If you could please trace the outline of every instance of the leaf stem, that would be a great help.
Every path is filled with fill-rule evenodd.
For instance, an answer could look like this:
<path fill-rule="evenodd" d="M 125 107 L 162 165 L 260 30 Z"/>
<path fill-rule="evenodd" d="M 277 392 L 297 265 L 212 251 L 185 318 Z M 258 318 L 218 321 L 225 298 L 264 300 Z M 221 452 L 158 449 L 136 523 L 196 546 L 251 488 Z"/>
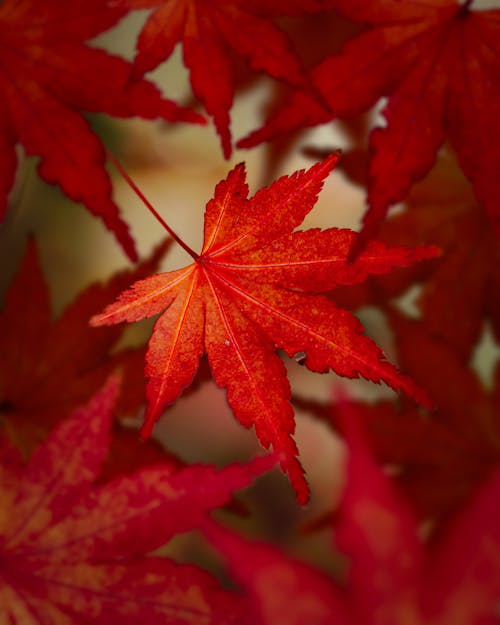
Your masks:
<path fill-rule="evenodd" d="M 180 246 L 196 261 L 199 259 L 199 255 L 181 239 L 160 215 L 149 201 L 118 160 L 106 146 L 106 152 L 109 159 L 113 164 L 130 187 L 157 220 Z"/>

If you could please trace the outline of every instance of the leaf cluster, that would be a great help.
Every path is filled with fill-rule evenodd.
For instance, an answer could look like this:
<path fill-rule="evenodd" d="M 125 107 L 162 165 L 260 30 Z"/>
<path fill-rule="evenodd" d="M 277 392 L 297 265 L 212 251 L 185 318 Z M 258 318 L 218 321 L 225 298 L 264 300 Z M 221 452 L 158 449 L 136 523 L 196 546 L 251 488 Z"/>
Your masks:
<path fill-rule="evenodd" d="M 56 316 L 51 293 L 52 270 L 44 271 L 36 236 L 26 238 L 24 255 L 4 295 L 0 316 L 0 620 L 11 625 L 111 623 L 257 625 L 391 625 L 395 623 L 484 625 L 497 622 L 500 591 L 500 366 L 496 360 L 500 338 L 499 154 L 500 114 L 500 9 L 480 6 L 479 0 L 408 2 L 396 0 L 73 0 L 5 0 L 0 3 L 0 213 L 3 241 L 17 237 L 15 221 L 22 207 L 15 179 L 26 158 L 36 157 L 38 176 L 101 220 L 134 266 L 83 288 Z M 127 120 L 135 117 L 172 124 L 214 125 L 224 158 L 261 144 L 262 187 L 251 194 L 243 162 L 229 168 L 205 206 L 202 247 L 198 253 L 175 231 L 176 214 L 153 206 L 145 184 L 136 183 L 87 116 L 96 113 Z M 210 383 L 222 389 L 230 412 L 268 451 L 243 462 L 229 444 L 223 468 L 195 462 L 172 451 L 156 426 L 187 393 L 205 400 Z M 360 231 L 336 227 L 301 229 L 331 175 L 356 187 L 367 203 Z M 109 162 L 169 236 L 139 263 L 135 235 L 122 215 Z M 193 94 L 180 105 L 145 75 L 168 63 L 178 45 Z M 322 422 L 323 436 L 340 441 L 344 457 L 332 459 L 319 450 L 313 463 L 300 461 L 305 439 L 296 432 L 295 410 L 306 423 Z M 261 127 L 234 142 L 231 126 L 232 105 L 265 85 Z M 133 59 L 110 53 L 93 39 L 148 10 L 137 32 Z M 318 503 L 313 469 L 333 460 L 342 480 L 338 496 Z M 296 495 L 289 515 L 279 506 L 287 484 L 265 478 L 240 500 L 236 493 L 279 464 Z M 288 375 L 287 363 L 295 361 L 311 376 L 329 379 L 327 402 Z M 131 346 L 124 323 L 155 318 L 150 340 Z M 361 321 L 367 308 L 382 316 L 392 337 L 389 344 Z M 389 388 L 373 402 L 353 398 L 360 379 Z M 173 245 L 192 257 L 187 266 L 164 269 Z M 202 533 L 203 548 L 194 537 L 179 558 L 175 538 L 191 529 Z M 292 155 L 311 165 L 279 177 Z M 326 141 L 319 146 L 307 129 L 324 124 Z M 484 346 L 493 354 L 489 368 L 476 365 Z M 54 234 L 76 242 L 76 228 Z M 38 199 L 37 209 L 49 224 L 49 209 Z M 311 543 L 321 547 L 300 559 Z M 310 514 L 299 508 L 311 500 Z"/>

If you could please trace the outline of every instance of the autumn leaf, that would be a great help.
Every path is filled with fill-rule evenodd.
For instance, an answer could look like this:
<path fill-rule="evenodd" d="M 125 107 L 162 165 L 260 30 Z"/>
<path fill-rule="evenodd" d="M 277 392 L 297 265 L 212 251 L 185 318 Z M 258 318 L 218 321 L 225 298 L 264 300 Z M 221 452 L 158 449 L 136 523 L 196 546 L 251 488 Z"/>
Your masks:
<path fill-rule="evenodd" d="M 211 544 L 216 547 L 227 561 L 230 574 L 237 583 L 246 591 L 253 609 L 252 614 L 254 625 L 353 625 L 341 589 L 336 587 L 332 579 L 320 570 L 287 555 L 274 546 L 261 541 L 251 541 L 227 529 L 213 523 L 204 527 L 204 531 Z"/>
<path fill-rule="evenodd" d="M 359 402 L 351 408 L 363 422 L 375 453 L 383 465 L 397 467 L 396 478 L 420 518 L 433 521 L 433 532 L 439 532 L 458 509 L 470 500 L 471 495 L 500 465 L 500 422 L 498 408 L 500 400 L 500 369 L 497 365 L 492 389 L 487 388 L 470 365 L 466 367 L 453 347 L 429 333 L 424 323 L 407 318 L 393 309 L 388 309 L 391 328 L 394 332 L 399 364 L 435 399 L 436 409 L 430 414 L 406 402 L 380 401 L 373 404 Z M 307 411 L 325 422 L 331 422 L 331 415 L 336 413 L 336 407 L 329 404 L 295 397 L 294 402 L 297 408 Z"/>
<path fill-rule="evenodd" d="M 500 424 L 498 408 L 500 399 L 500 370 L 497 366 L 492 390 L 486 388 L 472 367 L 466 367 L 453 348 L 441 340 L 432 337 L 427 331 L 425 325 L 392 310 L 389 319 L 395 334 L 400 365 L 427 389 L 436 402 L 437 411 L 429 416 L 409 407 L 402 411 L 384 404 L 366 410 L 365 417 L 369 424 L 371 439 L 381 458 L 401 467 L 399 479 L 419 513 L 425 517 L 440 518 L 448 516 L 468 499 L 480 483 L 500 465 Z"/>
<path fill-rule="evenodd" d="M 204 244 L 200 255 L 190 251 L 195 261 L 185 268 L 152 276 L 135 284 L 102 313 L 91 320 L 92 325 L 114 324 L 162 314 L 156 323 L 146 356 L 147 394 L 148 401 L 142 435 L 147 437 L 162 413 L 193 380 L 201 354 L 206 353 L 216 383 L 227 390 L 228 401 L 239 421 L 247 427 L 253 425 L 264 448 L 271 446 L 280 454 L 282 467 L 288 474 L 301 502 L 307 501 L 308 491 L 292 436 L 294 429 L 293 411 L 289 402 L 290 390 L 284 365 L 274 351 L 282 348 L 291 358 L 298 352 L 306 352 L 305 365 L 315 372 L 333 371 L 351 378 L 362 376 L 377 383 L 383 381 L 424 403 L 428 402 L 427 396 L 387 360 L 379 348 L 365 335 L 359 320 L 318 293 L 339 285 L 360 282 L 368 276 L 435 255 L 435 248 L 391 248 L 374 241 L 354 264 L 348 264 L 347 258 L 356 235 L 353 231 L 336 229 L 292 232 L 314 206 L 324 179 L 339 159 L 335 154 L 322 163 L 278 180 L 249 199 L 243 165 L 238 165 L 216 189 L 215 196 L 206 206 Z"/>
<path fill-rule="evenodd" d="M 117 623 L 167 623 L 171 624 L 204 623 L 247 623 L 241 599 L 220 589 L 216 579 L 194 566 L 182 565 L 165 558 L 145 556 L 175 535 L 199 525 L 209 510 L 226 502 L 234 490 L 244 487 L 273 464 L 272 458 L 258 458 L 246 465 L 233 465 L 217 471 L 214 467 L 198 465 L 171 474 L 160 464 L 117 479 L 101 487 L 92 487 L 108 448 L 113 404 L 118 393 L 117 380 L 113 378 L 88 404 L 58 426 L 24 467 L 6 444 L 1 449 L 2 469 L 0 487 L 3 505 L 0 517 L 0 614 L 3 621 L 18 625 L 34 622 L 47 622 L 64 624 L 96 622 Z"/>
<path fill-rule="evenodd" d="M 265 126 L 239 142 L 238 147 L 249 147 L 283 133 L 326 122 L 336 117 L 352 117 L 370 108 L 382 97 L 389 98 L 383 112 L 386 121 L 371 133 L 368 199 L 369 207 L 364 219 L 363 235 L 358 244 L 358 250 L 376 231 L 390 207 L 403 199 L 414 182 L 424 176 L 432 166 L 436 153 L 446 136 L 457 154 L 461 167 L 472 182 L 477 198 L 485 206 L 494 230 L 500 234 L 500 216 L 498 202 L 500 191 L 496 165 L 500 158 L 498 143 L 490 139 L 499 134 L 500 81 L 497 69 L 500 50 L 500 13 L 499 9 L 477 10 L 474 1 L 438 0 L 428 3 L 371 0 L 365 1 L 338 0 L 332 4 L 352 20 L 372 24 L 371 28 L 348 42 L 341 53 L 325 58 L 312 72 L 312 81 L 330 106 L 330 110 L 304 91 L 298 91 L 267 122 Z"/>
<path fill-rule="evenodd" d="M 326 10 L 298 18 L 289 18 L 280 22 L 293 41 L 295 47 L 308 71 L 328 55 L 339 51 L 347 40 L 363 30 L 363 26 L 342 17 L 338 12 Z M 300 143 L 303 136 L 310 133 L 310 129 L 303 127 L 282 135 L 263 145 L 260 168 L 261 174 L 259 178 L 261 186 L 266 186 L 276 179 L 286 168 L 287 159 Z M 280 108 L 290 93 L 291 87 L 285 83 L 275 82 L 269 89 L 269 95 L 261 109 L 261 116 L 267 117 Z M 350 126 L 354 124 L 359 125 L 358 118 L 337 122 L 341 133 L 351 140 Z M 339 168 L 343 171 L 346 158 L 349 154 L 343 145 Z M 339 145 L 323 151 L 322 156 L 313 160 L 322 160 L 338 149 Z M 366 141 L 366 130 L 363 134 L 363 146 Z"/>
<path fill-rule="evenodd" d="M 488 220 L 474 198 L 471 187 L 449 154 L 445 152 L 440 154 L 436 165 L 428 177 L 414 188 L 407 199 L 407 209 L 388 219 L 380 229 L 380 237 L 389 244 L 413 245 L 422 243 L 436 245 L 442 250 L 440 257 L 412 267 L 398 270 L 387 276 L 372 277 L 361 285 L 339 289 L 333 294 L 337 302 L 349 308 L 367 305 L 386 306 L 389 300 L 401 295 L 417 284 L 422 288 L 415 302 L 427 330 L 433 337 L 445 341 L 467 363 L 478 341 L 485 322 L 489 322 L 496 336 L 500 338 L 500 246 Z"/>
<path fill-rule="evenodd" d="M 410 623 L 417 625 L 482 625 L 496 620 L 500 587 L 500 510 L 498 506 L 500 491 L 500 474 L 497 470 L 479 489 L 469 507 L 462 509 L 448 533 L 438 545 L 430 547 L 422 540 L 420 522 L 412 514 L 389 478 L 375 462 L 366 443 L 356 406 L 344 403 L 336 408 L 347 445 L 346 481 L 335 528 L 335 544 L 347 560 L 347 573 L 341 584 L 328 579 L 326 575 L 312 566 L 299 561 L 262 542 L 250 541 L 212 522 L 203 526 L 209 541 L 223 554 L 235 579 L 245 589 L 254 606 L 256 625 L 298 625 L 306 622 L 310 625 L 356 625 L 360 623 L 387 625 Z"/>
<path fill-rule="evenodd" d="M 324 3 L 313 0 L 296 0 L 292 2 L 269 3 L 265 2 L 250 3 L 237 0 L 192 1 L 188 0 L 122 0 L 120 5 L 129 8 L 155 8 L 148 17 L 138 38 L 133 77 L 138 78 L 156 67 L 170 56 L 178 42 L 182 42 L 184 63 L 189 70 L 192 89 L 214 121 L 226 159 L 231 155 L 231 143 L 229 111 L 233 103 L 235 83 L 235 64 L 238 57 L 243 57 L 249 64 L 252 70 L 265 73 L 273 78 L 297 86 L 307 86 L 308 81 L 286 33 L 273 22 L 272 18 L 282 15 L 294 15 L 322 9 Z"/>
<path fill-rule="evenodd" d="M 116 117 L 140 116 L 147 119 L 161 118 L 170 121 L 203 122 L 202 118 L 195 113 L 181 108 L 169 100 L 162 98 L 160 91 L 150 82 L 143 80 L 127 85 L 131 66 L 126 60 L 84 43 L 117 23 L 126 12 L 106 0 L 77 0 L 70 2 L 48 0 L 42 3 L 31 0 L 5 0 L 0 7 L 0 94 L 0 218 L 4 217 L 7 206 L 7 195 L 12 186 L 17 165 L 16 144 L 21 142 L 27 154 L 40 157 L 39 174 L 45 181 L 59 185 L 66 195 L 76 202 L 82 202 L 92 214 L 99 216 L 113 233 L 131 259 L 136 259 L 135 244 L 112 199 L 111 179 L 105 169 L 106 154 L 103 146 L 80 111 L 107 113 Z"/>
<path fill-rule="evenodd" d="M 412 614 L 418 615 L 422 623 L 456 624 L 458 614 L 464 623 L 484 623 L 494 613 L 500 586 L 500 566 L 494 552 L 500 544 L 497 498 L 500 491 L 500 472 L 495 472 L 491 479 L 480 484 L 473 502 L 459 514 L 445 539 L 436 549 L 426 549 L 421 537 L 419 522 L 412 515 L 389 479 L 376 463 L 368 448 L 365 432 L 352 404 L 344 403 L 337 411 L 337 422 L 341 427 L 348 447 L 347 482 L 340 509 L 341 520 L 336 532 L 336 541 L 340 550 L 349 556 L 351 569 L 348 581 L 361 621 L 365 623 L 370 614 L 379 611 L 386 614 L 387 622 L 400 622 Z"/>
<path fill-rule="evenodd" d="M 144 387 L 142 369 L 145 348 L 117 348 L 124 331 L 120 328 L 90 329 L 87 320 L 108 301 L 136 280 L 157 269 L 171 242 L 167 240 L 156 248 L 151 255 L 134 269 L 118 273 L 105 284 L 92 284 L 78 294 L 56 320 L 53 315 L 48 284 L 43 274 L 34 241 L 30 240 L 21 266 L 5 298 L 4 308 L 0 313 L 0 343 L 2 347 L 2 357 L 0 361 L 0 427 L 26 458 L 44 438 L 52 427 L 77 407 L 88 400 L 102 385 L 113 370 L 121 369 L 125 381 L 117 405 L 117 414 L 121 417 L 136 415 L 144 403 Z M 167 454 L 154 440 L 142 445 L 135 441 L 137 431 L 126 428 L 117 421 L 114 425 L 114 433 L 110 456 L 105 466 L 106 478 L 114 475 L 119 468 L 131 470 L 135 467 L 161 459 L 166 462 Z M 124 454 L 128 457 L 126 463 L 121 460 Z"/>

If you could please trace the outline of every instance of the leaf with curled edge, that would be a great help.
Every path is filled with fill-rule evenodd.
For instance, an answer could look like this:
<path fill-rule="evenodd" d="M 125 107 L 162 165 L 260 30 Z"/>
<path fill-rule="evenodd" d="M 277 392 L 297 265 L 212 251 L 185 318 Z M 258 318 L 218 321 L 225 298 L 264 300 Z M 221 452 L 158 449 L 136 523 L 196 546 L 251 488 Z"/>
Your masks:
<path fill-rule="evenodd" d="M 152 276 L 137 283 L 91 321 L 93 325 L 113 324 L 161 314 L 150 339 L 146 361 L 148 403 L 142 433 L 147 437 L 162 413 L 192 381 L 201 355 L 206 352 L 214 379 L 219 386 L 226 388 L 228 401 L 239 421 L 247 427 L 254 425 L 258 438 L 265 447 L 272 446 L 280 454 L 282 467 L 288 474 L 300 502 L 307 501 L 308 491 L 293 438 L 294 419 L 285 367 L 275 351 L 282 348 L 291 358 L 298 352 L 306 352 L 305 365 L 315 372 L 333 371 L 351 378 L 362 376 L 377 383 L 383 381 L 424 403 L 429 402 L 426 394 L 385 359 L 381 350 L 364 334 L 362 324 L 350 313 L 340 309 L 319 293 L 340 285 L 360 282 L 370 274 L 378 274 L 436 254 L 436 248 L 390 248 L 375 240 L 352 265 L 347 259 L 356 236 L 354 232 L 340 229 L 293 231 L 313 207 L 324 180 L 339 159 L 336 154 L 307 170 L 281 178 L 249 199 L 243 164 L 239 165 L 217 186 L 214 197 L 206 206 L 204 244 L 200 256 L 191 251 L 195 262 L 181 269 Z"/>
<path fill-rule="evenodd" d="M 336 117 L 351 117 L 371 108 L 383 97 L 388 98 L 383 113 L 387 123 L 374 129 L 370 138 L 368 209 L 364 218 L 363 234 L 357 245 L 357 251 L 375 234 L 391 206 L 403 200 L 413 183 L 422 178 L 431 168 L 437 151 L 447 136 L 456 153 L 461 166 L 473 185 L 476 196 L 487 211 L 492 228 L 500 234 L 500 215 L 498 203 L 500 192 L 497 164 L 500 158 L 498 143 L 490 139 L 499 134 L 500 81 L 497 67 L 500 53 L 500 12 L 497 7 L 483 11 L 474 1 L 438 0 L 431 2 L 401 2 L 397 0 L 371 0 L 365 1 L 337 0 L 331 3 L 350 19 L 370 24 L 370 28 L 347 43 L 339 54 L 328 56 L 312 70 L 312 81 L 330 108 L 304 91 L 297 91 L 272 115 L 264 126 L 238 142 L 238 147 L 248 147 L 300 128 L 322 124 Z"/>
<path fill-rule="evenodd" d="M 144 381 L 142 373 L 144 347 L 118 347 L 124 332 L 122 328 L 89 329 L 88 319 L 127 286 L 157 269 L 171 245 L 171 239 L 167 239 L 155 248 L 151 254 L 133 269 L 118 272 L 103 284 L 94 283 L 83 289 L 58 317 L 54 318 L 49 287 L 41 266 L 35 240 L 29 239 L 21 266 L 6 294 L 3 308 L 0 312 L 0 343 L 3 347 L 0 362 L 0 428 L 26 458 L 47 435 L 54 425 L 91 397 L 113 371 L 120 369 L 124 378 L 118 401 L 111 448 L 104 473 L 107 478 L 125 468 L 129 470 L 162 458 L 167 462 L 167 451 L 154 441 L 140 443 L 134 430 L 125 428 L 122 418 L 134 416 L 144 405 Z M 175 458 L 171 457 L 172 464 L 177 464 Z M 122 461 L 124 454 L 128 461 Z"/>
<path fill-rule="evenodd" d="M 169 472 L 161 463 L 98 487 L 93 486 L 109 446 L 114 404 L 118 393 L 118 379 L 112 378 L 88 403 L 57 426 L 43 445 L 35 451 L 27 465 L 23 466 L 5 441 L 0 449 L 0 489 L 2 504 L 0 515 L 0 620 L 16 625 L 46 622 L 63 625 L 102 622 L 113 624 L 151 623 L 185 625 L 220 623 L 231 625 L 248 622 L 245 603 L 237 596 L 221 589 L 216 579 L 195 566 L 183 565 L 166 558 L 146 556 L 176 534 L 198 526 L 211 509 L 227 502 L 235 490 L 245 487 L 276 462 L 272 457 L 260 457 L 244 465 L 231 465 L 219 470 L 210 466 L 195 465 L 177 472 Z"/>
<path fill-rule="evenodd" d="M 127 12 L 115 3 L 104 0 L 75 0 L 71 2 L 24 0 L 5 0 L 0 5 L 0 91 L 2 95 L 0 106 L 0 220 L 4 217 L 7 207 L 7 195 L 12 186 L 17 165 L 15 146 L 21 142 L 27 154 L 40 157 L 39 174 L 46 182 L 59 185 L 65 194 L 74 201 L 83 203 L 92 214 L 101 218 L 131 259 L 137 259 L 134 241 L 113 200 L 111 180 L 105 168 L 106 156 L 105 149 L 82 115 L 82 111 L 104 113 L 117 117 L 133 117 L 202 123 L 202 117 L 162 97 L 160 90 L 151 82 L 142 79 L 129 86 L 128 80 L 132 66 L 125 59 L 84 43 L 115 25 Z"/>

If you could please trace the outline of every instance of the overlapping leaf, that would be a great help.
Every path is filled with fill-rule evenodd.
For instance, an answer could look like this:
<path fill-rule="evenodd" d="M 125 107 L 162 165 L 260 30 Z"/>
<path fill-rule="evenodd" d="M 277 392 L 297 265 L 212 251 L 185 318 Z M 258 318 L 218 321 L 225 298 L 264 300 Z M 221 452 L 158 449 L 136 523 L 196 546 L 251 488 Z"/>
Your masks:
<path fill-rule="evenodd" d="M 398 468 L 397 478 L 419 516 L 424 519 L 433 519 L 435 531 L 440 529 L 443 522 L 448 521 L 456 510 L 470 499 L 471 495 L 488 476 L 500 466 L 500 368 L 497 367 L 492 389 L 486 388 L 472 367 L 465 365 L 453 347 L 430 335 L 423 323 L 407 318 L 391 309 L 389 318 L 395 335 L 400 364 L 427 390 L 436 402 L 436 410 L 429 414 L 404 402 L 381 401 L 374 404 L 357 403 L 355 410 L 364 423 L 375 451 L 381 462 Z M 335 407 L 315 401 L 296 398 L 296 406 L 328 422 Z"/>
<path fill-rule="evenodd" d="M 370 139 L 370 182 L 368 192 L 369 209 L 364 220 L 364 242 L 375 232 L 390 206 L 402 200 L 412 184 L 430 169 L 438 149 L 446 136 L 457 153 L 461 165 L 473 184 L 477 197 L 486 208 L 493 228 L 500 233 L 499 200 L 500 190 L 496 164 L 500 158 L 498 143 L 490 139 L 499 134 L 500 80 L 498 70 L 500 51 L 500 10 L 477 11 L 474 1 L 439 0 L 423 3 L 376 0 L 357 2 L 338 0 L 333 4 L 348 17 L 359 22 L 369 22 L 373 27 L 348 43 L 340 54 L 328 57 L 313 70 L 313 82 L 330 106 L 330 111 L 305 92 L 299 92 L 270 118 L 265 126 L 238 143 L 242 147 L 249 147 L 284 132 L 325 122 L 336 116 L 350 117 L 370 108 L 383 96 L 389 99 L 383 112 L 387 125 L 374 130 Z"/>
<path fill-rule="evenodd" d="M 402 269 L 388 276 L 370 278 L 363 284 L 335 292 L 336 300 L 349 307 L 371 304 L 385 305 L 389 299 L 403 294 L 409 287 L 419 284 L 423 288 L 416 302 L 427 330 L 434 337 L 443 339 L 467 363 L 478 340 L 485 321 L 489 321 L 496 336 L 500 338 L 500 245 L 484 213 L 474 200 L 470 187 L 451 157 L 443 152 L 430 175 L 412 191 L 407 202 L 407 210 L 391 218 L 381 227 L 381 237 L 389 244 L 413 245 L 418 243 L 435 244 L 443 251 L 439 258 L 412 268 Z"/>
<path fill-rule="evenodd" d="M 382 460 L 401 466 L 399 478 L 421 516 L 437 518 L 448 515 L 469 498 L 478 485 L 493 471 L 500 466 L 500 369 L 497 368 L 493 389 L 486 389 L 472 368 L 465 366 L 452 347 L 428 334 L 423 324 L 409 319 L 393 311 L 390 316 L 391 326 L 395 332 L 400 362 L 430 393 L 436 401 L 437 411 L 429 417 L 409 407 L 400 412 L 393 404 L 383 403 L 364 410 L 368 422 L 373 443 Z"/>
<path fill-rule="evenodd" d="M 380 349 L 365 335 L 359 320 L 318 293 L 342 284 L 358 283 L 367 277 L 435 255 L 435 248 L 391 248 L 374 241 L 354 264 L 347 263 L 347 257 L 356 237 L 353 231 L 336 229 L 292 232 L 314 205 L 323 182 L 337 160 L 335 155 L 312 168 L 278 180 L 249 199 L 243 165 L 238 166 L 217 186 L 214 199 L 206 205 L 204 249 L 191 265 L 179 270 L 153 276 L 137 283 L 91 322 L 95 325 L 132 321 L 162 313 L 155 326 L 149 345 L 146 363 L 148 405 L 142 432 L 146 437 L 167 405 L 173 402 L 194 377 L 200 356 L 206 351 L 215 382 L 227 390 L 228 400 L 238 420 L 247 427 L 253 425 L 262 444 L 279 452 L 283 469 L 288 473 L 300 501 L 306 501 L 308 494 L 302 468 L 296 458 L 297 450 L 291 435 L 294 430 L 293 412 L 289 402 L 290 390 L 283 363 L 274 352 L 280 347 L 291 357 L 300 351 L 305 353 L 305 365 L 314 372 L 326 372 L 331 369 L 341 375 L 353 378 L 362 376 L 377 383 L 383 381 L 395 389 L 401 389 L 421 402 L 428 401 L 425 394 L 386 360 Z"/>
<path fill-rule="evenodd" d="M 53 319 L 49 288 L 42 272 L 34 242 L 30 241 L 21 267 L 6 296 L 4 308 L 0 313 L 0 343 L 2 347 L 2 356 L 0 360 L 0 424 L 10 439 L 26 456 L 44 439 L 50 429 L 79 405 L 87 401 L 104 382 L 112 371 L 120 369 L 126 380 L 116 410 L 120 417 L 135 415 L 144 403 L 144 388 L 142 372 L 143 348 L 115 349 L 123 333 L 121 328 L 90 329 L 87 320 L 108 301 L 133 282 L 156 269 L 171 242 L 165 242 L 134 270 L 117 274 L 104 285 L 94 284 L 82 291 L 57 319 Z M 161 447 L 152 440 L 145 445 L 137 444 L 135 431 L 126 429 L 116 421 L 110 457 L 106 465 L 106 476 L 111 476 L 120 468 L 127 469 L 167 457 Z M 128 456 L 126 464 L 121 459 L 124 454 Z"/>
<path fill-rule="evenodd" d="M 7 195 L 12 186 L 17 164 L 15 149 L 16 143 L 22 143 L 27 154 L 40 156 L 39 174 L 46 182 L 58 184 L 72 200 L 84 203 L 91 213 L 101 218 L 131 258 L 136 259 L 135 244 L 111 197 L 111 181 L 104 167 L 106 158 L 104 148 L 83 117 L 80 111 L 103 112 L 119 117 L 141 116 L 148 119 L 161 118 L 170 121 L 201 122 L 202 118 L 193 112 L 182 109 L 169 100 L 163 99 L 160 92 L 151 82 L 140 80 L 131 85 L 127 84 L 131 69 L 130 64 L 121 58 L 85 44 L 87 40 L 112 27 L 126 13 L 115 4 L 102 0 L 76 0 L 71 2 L 24 0 L 5 0 L 0 7 L 0 219 L 4 216 L 7 205 Z"/>
<path fill-rule="evenodd" d="M 226 502 L 234 490 L 247 486 L 252 480 L 272 465 L 272 459 L 260 458 L 244 466 L 233 465 L 219 471 L 212 467 L 196 465 L 172 474 L 162 465 L 142 470 L 99 487 L 92 487 L 108 448 L 113 405 L 118 389 L 114 378 L 84 407 L 57 426 L 44 445 L 36 451 L 26 466 L 22 465 L 9 446 L 4 444 L 0 451 L 0 486 L 2 505 L 0 516 L 0 620 L 15 625 L 50 622 L 55 625 L 85 624 L 89 622 L 162 624 L 239 624 L 248 622 L 242 601 L 236 596 L 221 590 L 216 580 L 195 566 L 181 565 L 165 558 L 147 557 L 146 553 L 160 546 L 175 534 L 198 526 L 211 509 Z"/>
<path fill-rule="evenodd" d="M 270 19 L 282 15 L 293 15 L 322 9 L 325 3 L 309 0 L 296 0 L 292 2 L 270 3 L 266 2 L 250 3 L 239 0 L 122 0 L 121 5 L 132 8 L 145 8 L 154 7 L 139 36 L 137 43 L 137 53 L 134 63 L 134 76 L 140 77 L 157 66 L 171 55 L 177 43 L 182 41 L 184 62 L 190 72 L 190 79 L 194 94 L 200 99 L 208 113 L 212 116 L 226 157 L 230 156 L 231 144 L 229 111 L 233 103 L 235 78 L 235 62 L 238 57 L 246 58 L 253 70 L 264 72 L 274 78 L 298 86 L 307 86 L 307 80 L 287 35 Z"/>
<path fill-rule="evenodd" d="M 309 565 L 296 561 L 269 545 L 249 541 L 212 524 L 205 529 L 209 539 L 223 554 L 235 579 L 246 589 L 254 604 L 254 622 L 259 625 L 301 625 L 356 625 L 363 623 L 390 625 L 409 623 L 416 625 L 479 625 L 495 623 L 500 589 L 500 517 L 498 503 L 500 492 L 500 475 L 498 471 L 481 487 L 471 505 L 460 514 L 450 532 L 437 548 L 428 548 L 420 537 L 420 524 L 412 515 L 389 479 L 377 465 L 367 449 L 356 408 L 344 406 L 337 411 L 341 418 L 348 448 L 346 483 L 342 497 L 335 537 L 338 548 L 348 558 L 347 575 L 341 587 Z"/>

